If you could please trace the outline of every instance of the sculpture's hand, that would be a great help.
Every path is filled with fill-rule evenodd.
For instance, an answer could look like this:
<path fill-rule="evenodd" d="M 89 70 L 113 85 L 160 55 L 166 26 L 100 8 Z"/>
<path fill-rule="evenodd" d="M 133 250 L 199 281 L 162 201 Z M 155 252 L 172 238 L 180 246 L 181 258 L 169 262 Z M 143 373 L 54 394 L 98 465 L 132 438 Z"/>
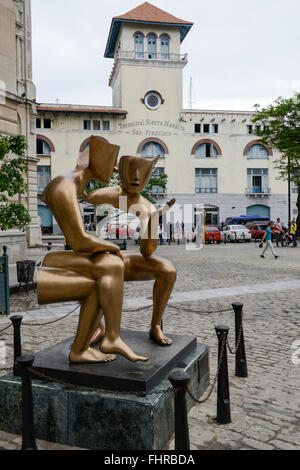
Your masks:
<path fill-rule="evenodd" d="M 169 207 L 170 208 L 175 204 L 176 200 L 174 197 L 173 199 L 168 202 L 167 203 L 167 204 Z"/>
<path fill-rule="evenodd" d="M 78 194 L 78 196 L 85 200 L 87 203 L 88 201 L 88 195 L 84 189 L 82 192 Z"/>
<path fill-rule="evenodd" d="M 102 243 L 106 245 L 107 249 L 107 251 L 116 255 L 120 257 L 122 261 L 124 260 L 120 248 L 116 245 L 112 243 L 106 241 L 102 241 Z"/>

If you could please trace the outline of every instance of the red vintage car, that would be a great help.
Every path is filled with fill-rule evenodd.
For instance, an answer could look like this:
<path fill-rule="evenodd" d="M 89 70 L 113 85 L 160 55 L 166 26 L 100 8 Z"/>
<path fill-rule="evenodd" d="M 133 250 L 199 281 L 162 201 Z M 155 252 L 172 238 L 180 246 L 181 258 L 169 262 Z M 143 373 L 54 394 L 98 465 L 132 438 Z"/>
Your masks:
<path fill-rule="evenodd" d="M 256 240 L 260 240 L 262 239 L 268 225 L 268 222 L 261 222 L 255 223 L 251 222 L 251 223 L 246 224 L 247 227 L 251 233 L 251 237 L 256 241 Z M 276 231 L 274 227 L 272 230 L 272 240 L 273 240 L 275 232 Z"/>
<path fill-rule="evenodd" d="M 205 226 L 205 243 L 212 243 L 217 242 L 215 243 L 220 244 L 221 242 L 221 235 L 219 229 L 215 226 Z"/>

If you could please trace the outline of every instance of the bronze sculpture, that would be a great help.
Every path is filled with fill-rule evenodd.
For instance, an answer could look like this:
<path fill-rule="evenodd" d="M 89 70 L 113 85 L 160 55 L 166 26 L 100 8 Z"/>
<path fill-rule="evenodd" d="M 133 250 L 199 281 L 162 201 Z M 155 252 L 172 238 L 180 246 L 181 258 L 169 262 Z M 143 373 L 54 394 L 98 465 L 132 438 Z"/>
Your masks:
<path fill-rule="evenodd" d="M 161 328 L 162 317 L 176 280 L 176 270 L 173 264 L 167 260 L 157 256 L 151 256 L 157 247 L 157 233 L 160 215 L 168 210 L 175 202 L 174 198 L 161 209 L 157 211 L 153 205 L 139 193 L 146 187 L 159 157 L 154 160 L 140 157 L 122 156 L 119 163 L 119 173 L 121 180 L 121 185 L 116 187 L 109 187 L 97 190 L 85 195 L 85 199 L 91 204 L 109 204 L 119 209 L 121 205 L 123 210 L 139 216 L 141 224 L 141 236 L 140 255 L 135 253 L 123 253 L 125 269 L 124 276 L 124 281 L 134 281 L 155 280 L 153 292 L 153 312 L 151 326 L 149 333 L 151 338 L 161 345 L 166 346 L 172 344 L 172 340 L 165 336 Z M 94 341 L 103 334 L 101 323 L 91 340 Z"/>
<path fill-rule="evenodd" d="M 39 304 L 72 300 L 79 300 L 81 304 L 81 309 L 76 337 L 71 350 L 69 358 L 70 362 L 103 362 L 112 360 L 116 357 L 112 353 L 118 353 L 123 355 L 131 361 L 147 361 L 146 357 L 137 355 L 120 339 L 120 327 L 123 295 L 124 273 L 124 265 L 119 247 L 111 243 L 98 240 L 94 237 L 85 233 L 78 203 L 78 196 L 82 194 L 87 183 L 93 178 L 105 182 L 110 179 L 117 162 L 119 147 L 105 142 L 92 135 L 90 143 L 90 149 L 81 154 L 75 171 L 63 176 L 59 176 L 50 182 L 43 194 L 43 200 L 49 206 L 74 252 L 66 252 L 52 253 L 45 257 L 42 268 L 38 270 L 37 284 L 38 298 Z M 106 331 L 101 344 L 101 351 L 90 347 L 90 341 L 99 321 L 99 315 L 103 310 L 106 323 Z"/>

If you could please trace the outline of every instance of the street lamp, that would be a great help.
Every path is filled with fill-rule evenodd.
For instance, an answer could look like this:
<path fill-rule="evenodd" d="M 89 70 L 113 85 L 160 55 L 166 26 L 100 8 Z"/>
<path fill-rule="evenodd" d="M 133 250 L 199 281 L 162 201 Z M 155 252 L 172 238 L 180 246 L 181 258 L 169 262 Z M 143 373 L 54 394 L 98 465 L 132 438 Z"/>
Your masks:
<path fill-rule="evenodd" d="M 290 172 L 290 158 L 288 155 L 288 225 L 289 232 L 290 234 L 290 229 L 291 223 L 290 225 L 291 217 L 291 189 Z"/>

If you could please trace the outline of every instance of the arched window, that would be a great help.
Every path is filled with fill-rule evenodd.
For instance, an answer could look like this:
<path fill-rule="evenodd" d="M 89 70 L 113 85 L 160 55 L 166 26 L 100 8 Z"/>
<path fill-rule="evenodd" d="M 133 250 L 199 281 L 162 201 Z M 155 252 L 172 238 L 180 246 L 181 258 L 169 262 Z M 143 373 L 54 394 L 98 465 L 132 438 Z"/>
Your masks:
<path fill-rule="evenodd" d="M 199 145 L 195 151 L 195 157 L 198 158 L 217 158 L 218 154 L 216 147 L 212 144 L 210 143 L 203 143 Z"/>
<path fill-rule="evenodd" d="M 41 139 L 37 139 L 36 144 L 37 151 L 36 149 L 37 156 L 38 155 L 51 155 L 51 149 L 49 144 L 45 141 Z"/>
<path fill-rule="evenodd" d="M 90 147 L 90 137 L 89 137 L 83 141 L 79 149 L 79 151 L 80 153 L 85 151 L 86 150 Z M 98 137 L 98 139 L 100 139 L 105 142 L 108 143 L 109 143 L 107 139 L 105 139 L 102 137 Z"/>
<path fill-rule="evenodd" d="M 160 48 L 161 58 L 165 60 L 168 60 L 170 57 L 169 49 L 170 41 L 169 36 L 165 34 L 160 37 Z"/>
<path fill-rule="evenodd" d="M 135 57 L 142 58 L 144 57 L 144 38 L 142 34 L 140 33 L 136 33 L 134 36 L 134 43 Z"/>
<path fill-rule="evenodd" d="M 149 142 L 143 146 L 141 152 L 141 156 L 144 157 L 156 158 L 159 154 L 161 158 L 164 158 L 165 154 L 165 152 L 162 146 L 159 144 L 155 142 Z"/>
<path fill-rule="evenodd" d="M 247 158 L 260 158 L 264 159 L 268 158 L 268 151 L 265 146 L 264 146 L 261 144 L 253 144 L 248 150 L 247 154 Z"/>
<path fill-rule="evenodd" d="M 148 58 L 151 59 L 156 58 L 157 56 L 157 38 L 155 34 L 154 33 L 150 33 L 147 37 L 148 47 Z"/>

